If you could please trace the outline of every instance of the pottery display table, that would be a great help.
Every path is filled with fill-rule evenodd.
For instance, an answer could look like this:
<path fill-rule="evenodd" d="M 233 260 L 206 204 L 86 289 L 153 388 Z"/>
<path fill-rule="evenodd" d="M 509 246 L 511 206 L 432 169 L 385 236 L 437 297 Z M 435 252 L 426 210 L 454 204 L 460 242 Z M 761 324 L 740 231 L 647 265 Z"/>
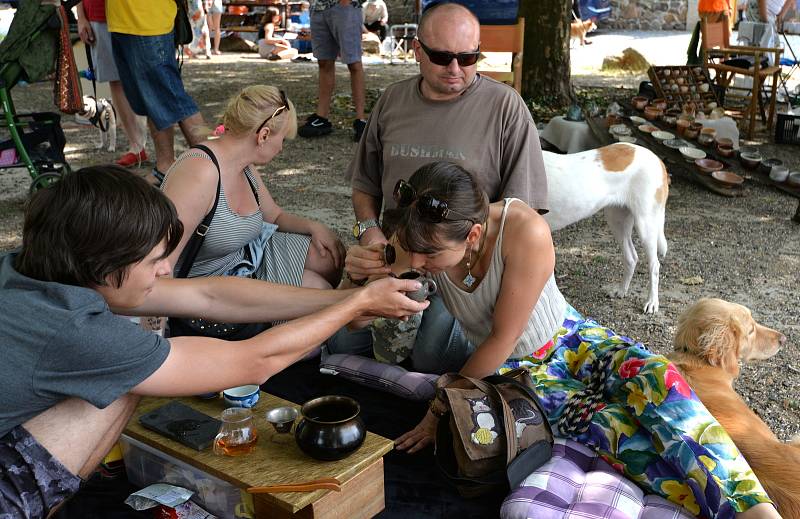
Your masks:
<path fill-rule="evenodd" d="M 596 139 L 586 121 L 572 121 L 567 119 L 563 116 L 557 116 L 552 118 L 540 133 L 540 137 L 565 153 L 575 153 L 596 148 L 602 146 L 601 142 Z"/>
<path fill-rule="evenodd" d="M 382 456 L 393 449 L 393 441 L 368 432 L 362 446 L 343 460 L 323 462 L 310 458 L 299 449 L 292 433 L 278 434 L 264 418 L 267 409 L 285 405 L 300 408 L 295 404 L 262 392 L 259 402 L 253 409 L 257 424 L 259 438 L 256 449 L 248 455 L 233 457 L 215 455 L 210 448 L 199 452 L 142 427 L 139 423 L 139 417 L 172 400 L 177 400 L 213 417 L 218 417 L 227 406 L 222 399 L 204 400 L 192 397 L 171 399 L 159 398 L 143 398 L 123 434 L 128 436 L 198 469 L 242 489 L 253 487 L 306 481 L 324 477 L 335 477 L 341 484 L 341 492 L 322 490 L 303 492 L 252 495 L 255 518 L 303 517 L 308 518 L 363 518 L 372 517 L 384 509 L 383 466 Z"/>

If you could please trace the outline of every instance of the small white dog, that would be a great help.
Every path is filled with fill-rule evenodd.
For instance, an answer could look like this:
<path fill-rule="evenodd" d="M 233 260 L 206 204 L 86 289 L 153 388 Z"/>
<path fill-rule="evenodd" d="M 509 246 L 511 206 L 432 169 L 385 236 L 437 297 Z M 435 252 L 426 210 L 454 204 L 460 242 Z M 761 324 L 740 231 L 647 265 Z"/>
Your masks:
<path fill-rule="evenodd" d="M 663 258 L 667 251 L 667 242 L 664 233 L 665 208 L 669 189 L 669 178 L 663 162 L 651 151 L 643 147 L 625 143 L 616 144 L 580 153 L 564 155 L 543 151 L 548 184 L 548 199 L 550 211 L 544 216 L 553 231 L 560 229 L 590 216 L 603 209 L 608 224 L 622 250 L 624 271 L 622 283 L 609 294 L 615 297 L 624 297 L 627 293 L 638 259 L 631 234 L 635 227 L 647 255 L 651 289 L 643 312 L 654 313 L 658 310 L 659 257 Z"/>
<path fill-rule="evenodd" d="M 83 96 L 83 109 L 80 113 L 76 114 L 76 120 L 82 124 L 90 124 L 98 128 L 100 132 L 100 141 L 97 147 L 99 149 L 107 146 L 107 150 L 111 152 L 116 151 L 116 116 L 114 108 L 109 100 L 102 98 L 95 98 L 92 96 Z"/>

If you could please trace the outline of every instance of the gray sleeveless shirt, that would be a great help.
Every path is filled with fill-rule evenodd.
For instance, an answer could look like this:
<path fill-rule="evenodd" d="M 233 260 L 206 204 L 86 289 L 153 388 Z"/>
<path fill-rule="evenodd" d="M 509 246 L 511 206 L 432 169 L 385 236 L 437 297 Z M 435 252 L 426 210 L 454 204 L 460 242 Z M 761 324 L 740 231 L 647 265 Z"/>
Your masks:
<path fill-rule="evenodd" d="M 508 208 L 513 201 L 522 202 L 514 198 L 506 198 L 499 232 L 488 271 L 474 292 L 470 293 L 463 290 L 452 282 L 444 272 L 433 275 L 447 308 L 460 323 L 468 339 L 477 346 L 487 339 L 493 325 L 493 315 L 501 285 L 504 266 L 502 255 L 502 246 L 505 222 Z M 562 324 L 567 303 L 557 286 L 552 273 L 544 286 L 525 328 L 511 355 L 512 359 L 529 355 L 550 341 Z"/>

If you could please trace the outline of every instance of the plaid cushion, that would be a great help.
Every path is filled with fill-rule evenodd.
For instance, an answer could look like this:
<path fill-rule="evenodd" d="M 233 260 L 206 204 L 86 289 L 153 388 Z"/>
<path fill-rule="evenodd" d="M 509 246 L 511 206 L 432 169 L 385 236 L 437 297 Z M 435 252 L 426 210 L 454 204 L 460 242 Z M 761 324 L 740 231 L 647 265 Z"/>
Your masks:
<path fill-rule="evenodd" d="M 411 372 L 397 365 L 385 364 L 364 356 L 347 354 L 323 354 L 320 366 L 320 372 L 324 374 L 339 375 L 345 378 L 370 387 L 392 393 L 407 399 L 416 400 L 431 400 L 435 394 L 435 385 L 438 375 L 415 372 Z"/>
<path fill-rule="evenodd" d="M 556 439 L 551 460 L 528 476 L 523 483 L 506 497 L 501 509 L 501 519 L 693 519 L 692 515 L 681 507 L 655 495 L 645 495 L 640 488 L 620 474 L 588 447 L 570 440 Z"/>

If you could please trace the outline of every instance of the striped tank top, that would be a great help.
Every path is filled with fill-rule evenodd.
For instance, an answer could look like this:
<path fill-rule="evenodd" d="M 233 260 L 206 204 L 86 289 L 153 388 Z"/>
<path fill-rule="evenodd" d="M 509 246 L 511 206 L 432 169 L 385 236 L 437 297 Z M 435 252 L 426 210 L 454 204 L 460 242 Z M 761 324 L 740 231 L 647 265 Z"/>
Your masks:
<path fill-rule="evenodd" d="M 263 222 L 263 215 L 260 208 L 248 215 L 240 215 L 234 212 L 228 205 L 224 190 L 224 185 L 221 184 L 219 201 L 209 229 L 188 276 L 195 277 L 223 275 L 241 263 L 245 256 L 245 246 L 260 235 Z M 207 154 L 197 149 L 190 149 L 180 156 L 166 174 L 164 185 L 171 171 L 183 160 L 190 157 L 211 159 Z M 258 189 L 254 174 L 248 165 L 243 171 L 249 183 Z M 180 262 L 174 267 L 174 272 L 178 272 L 180 268 Z M 260 206 L 260 197 L 256 198 Z"/>
<path fill-rule="evenodd" d="M 444 272 L 433 275 L 446 306 L 451 313 L 460 323 L 468 339 L 477 346 L 485 341 L 492 329 L 494 311 L 500 290 L 504 268 L 502 249 L 504 226 L 508 208 L 513 201 L 524 203 L 514 198 L 506 198 L 499 233 L 487 273 L 474 292 L 469 293 L 454 284 Z M 546 283 L 523 331 L 510 357 L 514 359 L 529 355 L 550 341 L 562 324 L 567 303 L 556 284 L 554 275 L 552 273 Z"/>

